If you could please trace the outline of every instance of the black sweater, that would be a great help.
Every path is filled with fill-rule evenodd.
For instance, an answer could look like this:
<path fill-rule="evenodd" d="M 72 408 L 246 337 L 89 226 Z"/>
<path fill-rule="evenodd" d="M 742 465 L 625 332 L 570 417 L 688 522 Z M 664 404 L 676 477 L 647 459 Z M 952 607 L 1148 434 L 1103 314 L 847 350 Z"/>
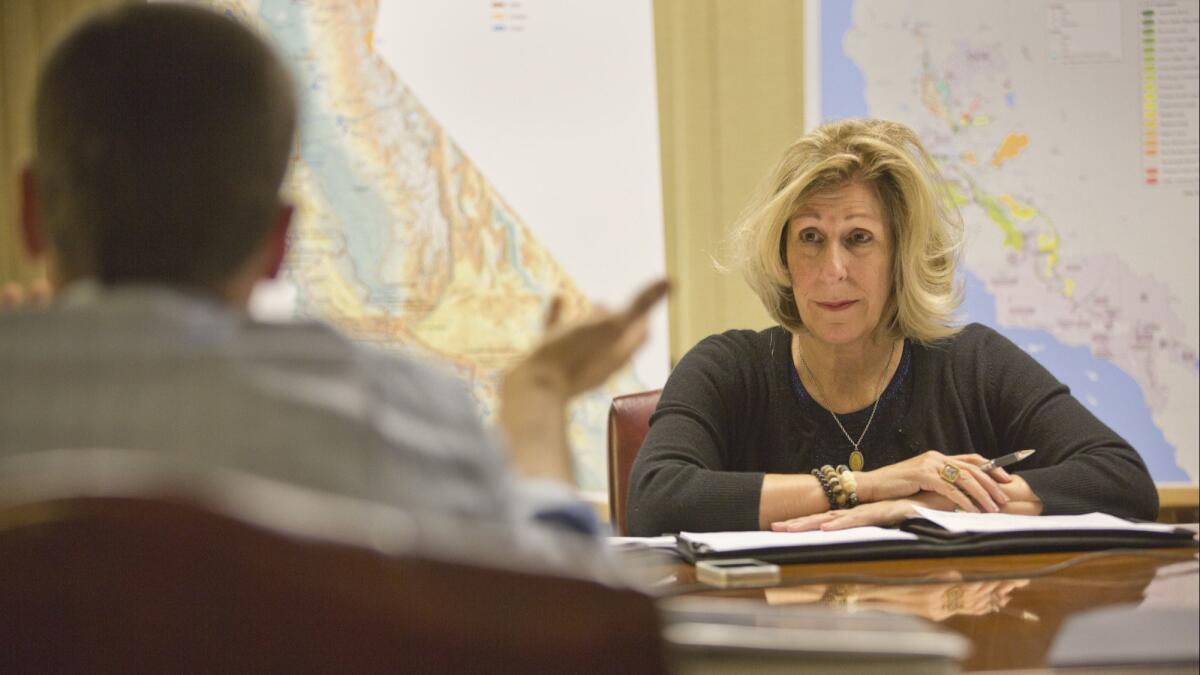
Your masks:
<path fill-rule="evenodd" d="M 1026 447 L 1039 452 L 1009 470 L 1020 474 L 1042 501 L 1045 515 L 1099 511 L 1125 517 L 1155 519 L 1158 507 L 1156 488 L 1137 452 L 1070 395 L 1069 389 L 1015 344 L 988 327 L 973 323 L 935 346 L 907 345 L 905 359 L 888 387 L 862 448 L 870 469 L 935 449 L 949 455 L 975 453 L 992 458 Z M 705 339 L 685 355 L 669 378 L 631 473 L 626 522 L 632 535 L 652 536 L 667 532 L 757 529 L 761 487 L 764 473 L 801 473 L 844 456 L 851 446 L 843 439 L 838 450 L 829 450 L 831 417 L 796 385 L 788 332 L 778 326 L 764 331 L 731 331 Z M 862 411 L 841 418 L 855 439 L 867 418 Z"/>

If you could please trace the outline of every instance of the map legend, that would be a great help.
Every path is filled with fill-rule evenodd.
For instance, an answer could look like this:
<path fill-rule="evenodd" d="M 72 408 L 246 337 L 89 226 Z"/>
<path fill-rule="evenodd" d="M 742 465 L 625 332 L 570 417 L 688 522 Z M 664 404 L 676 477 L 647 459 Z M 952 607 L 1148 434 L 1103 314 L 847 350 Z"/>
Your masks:
<path fill-rule="evenodd" d="M 1155 32 L 1154 10 L 1146 9 L 1142 11 L 1142 111 L 1142 127 L 1144 166 L 1144 178 L 1147 185 L 1158 185 L 1158 179 L 1157 80 L 1153 45 Z"/>
<path fill-rule="evenodd" d="M 526 27 L 528 17 L 523 0 L 489 0 L 488 5 L 490 21 L 491 32 L 523 32 Z"/>
<path fill-rule="evenodd" d="M 1078 65 L 1082 64 L 1119 62 L 1122 57 L 1121 22 L 1121 5 L 1116 0 L 1094 1 L 1077 0 L 1051 3 L 1047 9 L 1047 32 L 1048 44 L 1047 57 L 1052 61 Z"/>
<path fill-rule="evenodd" d="M 1200 24 L 1200 7 L 1194 2 L 1170 0 L 1153 0 L 1143 4 L 1140 10 L 1139 39 L 1141 66 L 1141 124 L 1143 181 L 1148 186 L 1169 185 L 1180 187 L 1192 197 L 1200 193 L 1200 107 L 1197 102 L 1200 91 Z"/>

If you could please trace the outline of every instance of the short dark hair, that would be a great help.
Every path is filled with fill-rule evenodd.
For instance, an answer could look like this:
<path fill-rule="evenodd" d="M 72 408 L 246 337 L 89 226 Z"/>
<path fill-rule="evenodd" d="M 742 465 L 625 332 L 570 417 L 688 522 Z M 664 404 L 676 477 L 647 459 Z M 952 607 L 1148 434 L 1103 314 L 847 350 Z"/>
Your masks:
<path fill-rule="evenodd" d="M 76 275 L 94 276 L 104 283 L 145 282 L 212 288 L 231 277 L 264 240 L 280 203 L 279 191 L 287 166 L 296 125 L 295 93 L 288 72 L 270 48 L 250 30 L 217 13 L 194 7 L 155 4 L 127 6 L 95 15 L 73 30 L 53 51 L 40 72 L 35 105 L 35 165 L 45 229 L 67 268 Z"/>

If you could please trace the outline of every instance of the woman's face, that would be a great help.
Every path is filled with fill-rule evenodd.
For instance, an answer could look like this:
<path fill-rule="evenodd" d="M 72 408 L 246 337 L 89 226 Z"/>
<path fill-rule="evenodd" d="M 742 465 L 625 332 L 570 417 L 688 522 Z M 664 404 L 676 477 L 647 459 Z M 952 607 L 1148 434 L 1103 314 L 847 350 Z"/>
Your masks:
<path fill-rule="evenodd" d="M 841 188 L 812 198 L 790 218 L 787 228 L 786 258 L 797 308 L 804 324 L 814 337 L 828 344 L 845 345 L 869 338 L 878 326 L 885 305 L 892 291 L 892 241 L 879 201 L 869 187 L 855 182 Z"/>

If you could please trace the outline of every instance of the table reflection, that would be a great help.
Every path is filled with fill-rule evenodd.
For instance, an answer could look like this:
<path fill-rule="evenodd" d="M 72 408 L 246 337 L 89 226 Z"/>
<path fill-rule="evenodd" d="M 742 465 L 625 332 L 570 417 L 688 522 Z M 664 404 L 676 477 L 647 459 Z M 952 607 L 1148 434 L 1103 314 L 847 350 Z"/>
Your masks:
<path fill-rule="evenodd" d="M 1027 621 L 1040 621 L 1040 616 L 1028 610 L 1013 610 L 1007 609 L 1014 591 L 1029 585 L 1031 579 L 1021 579 L 966 582 L 950 579 L 943 583 L 921 585 L 835 584 L 764 589 L 767 604 L 776 605 L 802 603 L 817 603 L 831 606 L 888 611 L 920 616 L 938 622 L 959 614 L 975 616 L 1006 612 Z"/>
<path fill-rule="evenodd" d="M 1025 565 L 997 564 L 998 557 L 979 564 L 956 560 L 958 569 L 946 569 L 940 561 L 918 575 L 916 561 L 904 564 L 909 578 L 879 578 L 880 583 L 804 583 L 803 566 L 795 566 L 784 581 L 791 585 L 757 590 L 768 604 L 814 604 L 854 611 L 880 610 L 924 617 L 965 635 L 973 642 L 973 653 L 963 665 L 965 670 L 1035 668 L 1045 666 L 1045 658 L 1063 622 L 1071 616 L 1089 610 L 1121 604 L 1140 605 L 1152 583 L 1158 594 L 1194 588 L 1198 566 L 1193 555 L 1117 552 L 1039 577 L 1037 564 L 1027 566 L 1031 576 L 1019 576 L 1022 568 L 1038 557 L 1023 558 Z M 864 565 L 854 572 L 868 572 Z"/>

